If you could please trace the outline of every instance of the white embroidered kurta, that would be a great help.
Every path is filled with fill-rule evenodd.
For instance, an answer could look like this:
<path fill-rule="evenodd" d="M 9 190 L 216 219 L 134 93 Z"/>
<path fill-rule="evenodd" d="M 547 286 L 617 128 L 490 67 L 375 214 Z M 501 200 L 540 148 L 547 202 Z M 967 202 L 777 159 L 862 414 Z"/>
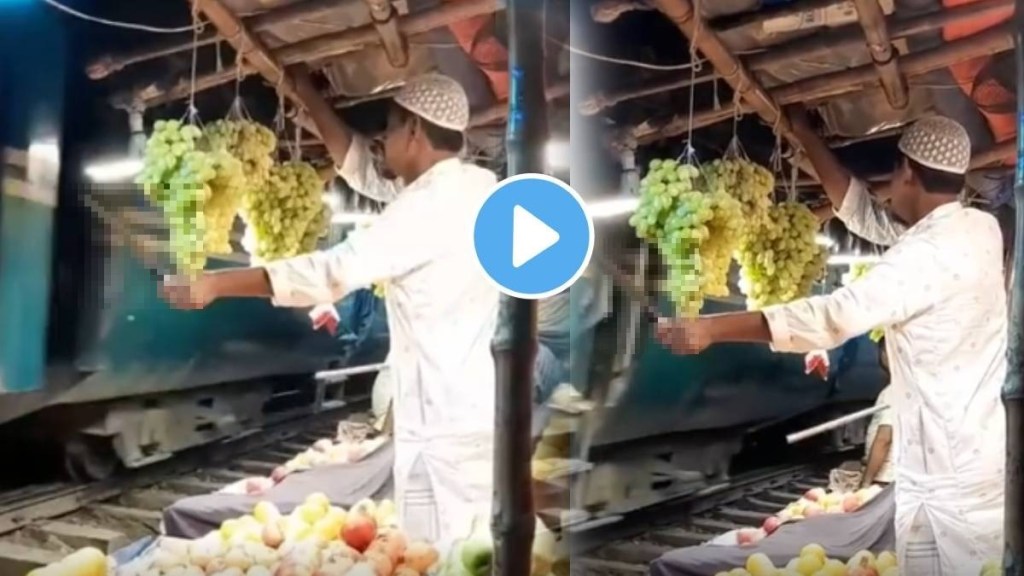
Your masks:
<path fill-rule="evenodd" d="M 1005 415 L 1000 396 L 1006 370 L 1007 311 L 1002 269 L 1002 239 L 996 220 L 988 214 L 953 203 L 940 207 L 905 232 L 873 202 L 863 184 L 854 180 L 837 215 L 855 235 L 892 247 L 863 278 L 826 296 L 815 297 L 764 310 L 776 350 L 793 353 L 832 348 L 879 325 L 885 327 L 896 421 L 895 442 L 897 547 L 902 567 L 915 516 L 922 511 L 936 538 L 943 576 L 979 573 L 982 562 L 1002 555 L 1005 436 Z"/>
<path fill-rule="evenodd" d="M 875 406 L 889 405 L 891 407 L 873 415 L 867 428 L 865 450 L 865 464 L 869 456 L 879 427 L 884 425 L 894 427 L 894 410 L 891 406 L 893 402 L 891 386 L 887 386 L 879 394 Z M 894 482 L 893 453 L 896 442 L 894 440 L 884 463 L 877 473 L 874 479 L 877 482 L 889 483 Z M 893 436 L 895 440 L 895 430 L 893 430 Z"/>
<path fill-rule="evenodd" d="M 355 140 L 339 173 L 357 191 L 391 201 L 372 226 L 353 231 L 345 242 L 328 250 L 267 265 L 276 305 L 300 307 L 336 301 L 352 290 L 386 280 L 388 288 L 386 301 L 391 345 L 388 359 L 394 388 L 395 486 L 400 515 L 412 538 L 436 538 L 442 549 L 455 539 L 467 536 L 474 515 L 488 515 L 492 497 L 494 423 L 495 413 L 495 370 L 490 346 L 497 319 L 499 293 L 483 274 L 475 260 L 471 239 L 476 209 L 496 183 L 495 174 L 453 158 L 436 165 L 396 195 L 396 186 L 379 178 L 364 140 Z M 425 500 L 436 500 L 436 506 L 425 506 Z"/>

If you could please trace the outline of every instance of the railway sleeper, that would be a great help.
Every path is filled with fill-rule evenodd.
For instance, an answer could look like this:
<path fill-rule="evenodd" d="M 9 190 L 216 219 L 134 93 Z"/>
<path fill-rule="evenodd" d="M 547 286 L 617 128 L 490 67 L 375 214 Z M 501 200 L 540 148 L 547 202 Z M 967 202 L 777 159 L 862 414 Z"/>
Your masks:
<path fill-rule="evenodd" d="M 48 537 L 53 537 L 70 547 L 74 549 L 86 547 L 93 547 L 110 554 L 129 544 L 129 538 L 123 533 L 104 528 L 58 521 L 28 526 L 26 531 L 45 540 Z"/>
<path fill-rule="evenodd" d="M 675 548 L 682 548 L 700 545 L 712 539 L 711 534 L 693 532 L 682 528 L 669 528 L 648 533 L 647 538 L 656 543 Z"/>
<path fill-rule="evenodd" d="M 166 488 L 168 491 L 183 494 L 187 496 L 194 496 L 203 495 L 218 491 L 225 486 L 219 482 L 211 482 L 194 479 L 188 479 L 183 479 L 169 480 L 162 483 L 162 487 Z"/>
<path fill-rule="evenodd" d="M 0 574 L 11 575 L 26 574 L 32 570 L 61 560 L 66 554 L 53 551 L 7 542 L 0 541 Z"/>
<path fill-rule="evenodd" d="M 631 543 L 612 544 L 605 547 L 601 550 L 601 555 L 606 559 L 631 564 L 639 564 L 645 566 L 673 549 L 672 547 L 663 546 L 644 542 L 629 542 Z"/>
<path fill-rule="evenodd" d="M 751 511 L 730 507 L 723 507 L 715 511 L 716 515 L 724 519 L 751 526 L 760 526 L 769 515 L 761 512 Z"/>

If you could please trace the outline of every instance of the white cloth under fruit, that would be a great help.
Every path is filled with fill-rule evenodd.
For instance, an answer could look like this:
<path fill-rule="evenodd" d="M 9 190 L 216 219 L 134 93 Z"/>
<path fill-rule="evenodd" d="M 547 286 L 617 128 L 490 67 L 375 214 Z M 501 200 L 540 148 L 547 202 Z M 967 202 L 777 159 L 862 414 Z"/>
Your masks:
<path fill-rule="evenodd" d="M 413 464 L 421 458 L 439 508 L 441 545 L 466 535 L 475 514 L 489 514 L 492 495 L 495 394 L 495 369 L 490 347 L 497 320 L 499 293 L 479 268 L 470 242 L 476 207 L 496 185 L 495 174 L 453 158 L 437 164 L 404 189 L 390 202 L 371 227 L 354 230 L 345 242 L 329 250 L 267 265 L 276 305 L 300 307 L 338 300 L 350 291 L 386 280 L 388 287 L 386 302 L 390 336 L 389 369 L 394 389 L 395 478 L 396 500 L 400 504 L 409 485 Z M 390 187 L 374 170 L 366 141 L 356 138 L 340 171 L 351 187 L 364 192 Z M 413 511 L 399 507 L 405 523 L 414 523 Z"/>
<path fill-rule="evenodd" d="M 888 426 L 893 429 L 893 441 L 885 461 L 874 478 L 874 482 L 890 483 L 894 480 L 893 453 L 895 444 L 894 411 L 891 407 L 874 414 L 869 423 L 866 435 L 866 449 L 865 460 L 869 459 L 873 444 L 880 426 Z M 885 387 L 878 396 L 875 406 L 892 405 L 892 385 Z"/>
<path fill-rule="evenodd" d="M 894 417 L 897 548 L 902 566 L 906 557 L 909 531 L 918 510 L 923 510 L 935 535 L 944 576 L 978 573 L 984 559 L 1002 555 L 1003 508 L 1006 431 L 1000 392 L 1006 370 L 1007 313 L 1002 270 L 1002 242 L 999 228 L 993 216 L 953 203 L 938 208 L 908 230 L 897 225 L 873 202 L 863 183 L 854 180 L 837 215 L 854 234 L 892 247 L 863 278 L 826 296 L 815 297 L 764 310 L 776 350 L 790 352 L 830 349 L 877 326 L 883 326 L 891 368 Z"/>

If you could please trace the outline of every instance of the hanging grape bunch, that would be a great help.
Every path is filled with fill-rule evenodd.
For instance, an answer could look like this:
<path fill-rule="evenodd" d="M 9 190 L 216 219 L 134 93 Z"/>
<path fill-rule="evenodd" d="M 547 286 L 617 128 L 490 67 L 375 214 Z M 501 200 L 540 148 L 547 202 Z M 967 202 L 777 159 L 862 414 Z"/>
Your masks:
<path fill-rule="evenodd" d="M 763 166 L 742 158 L 724 158 L 715 160 L 703 168 L 704 175 L 712 185 L 721 188 L 741 203 L 745 231 L 754 230 L 765 219 L 772 204 L 775 182 L 773 174 Z"/>
<path fill-rule="evenodd" d="M 206 230 L 204 241 L 205 251 L 209 254 L 224 254 L 233 252 L 230 242 L 231 234 L 236 216 L 239 212 L 246 189 L 247 181 L 242 163 L 219 140 L 206 138 L 204 133 L 204 137 L 200 142 L 200 146 L 209 154 L 215 171 L 214 176 L 209 182 L 210 195 L 204 207 Z"/>
<path fill-rule="evenodd" d="M 153 131 L 146 143 L 143 170 L 136 181 L 141 184 L 148 199 L 161 210 L 168 225 L 170 246 L 178 272 L 193 274 L 203 269 L 206 262 L 205 248 L 207 225 L 205 216 L 207 200 L 213 195 L 209 184 L 217 175 L 217 163 L 211 155 L 196 147 L 202 133 L 197 127 L 174 120 L 166 121 L 155 122 Z"/>
<path fill-rule="evenodd" d="M 320 240 L 327 237 L 330 227 L 332 212 L 329 206 L 321 202 L 321 207 L 307 228 L 300 242 L 299 253 L 303 254 L 312 252 L 316 250 Z"/>
<path fill-rule="evenodd" d="M 265 180 L 274 164 L 273 154 L 277 146 L 277 138 L 269 128 L 249 120 L 219 120 L 207 126 L 204 130 L 204 138 L 211 149 L 224 148 L 242 163 L 242 169 L 248 181 L 247 187 L 255 187 Z"/>
<path fill-rule="evenodd" d="M 712 218 L 705 224 L 709 232 L 700 250 L 702 269 L 703 292 L 708 296 L 727 297 L 730 293 L 728 282 L 729 273 L 734 253 L 738 249 L 746 221 L 744 217 L 742 204 L 723 187 L 721 182 L 707 180 L 711 184 L 709 194 L 711 206 Z"/>
<path fill-rule="evenodd" d="M 712 195 L 703 193 L 703 181 L 697 168 L 687 164 L 680 165 L 676 160 L 651 160 L 648 173 L 640 182 L 641 200 L 630 221 L 639 238 L 655 245 L 668 266 L 667 291 L 679 314 L 690 316 L 698 314 L 703 304 L 707 283 L 702 276 L 702 262 L 701 247 L 710 234 L 707 224 L 713 220 L 715 204 Z"/>
<path fill-rule="evenodd" d="M 827 251 L 815 243 L 818 222 L 813 213 L 803 204 L 792 200 L 771 206 L 766 219 L 745 237 L 737 253 L 737 259 L 741 267 L 741 290 L 746 294 L 749 309 L 758 309 L 771 305 L 784 303 L 810 295 L 814 283 L 822 277 L 827 257 Z"/>
<path fill-rule="evenodd" d="M 843 277 L 844 285 L 848 285 L 864 277 L 873 266 L 872 264 L 860 262 L 851 264 L 849 272 Z M 876 327 L 870 331 L 868 335 L 871 340 L 877 343 L 881 340 L 884 335 L 884 329 L 881 327 Z"/>
<path fill-rule="evenodd" d="M 272 167 L 266 180 L 245 197 L 244 217 L 255 242 L 255 255 L 265 262 L 298 255 L 301 251 L 303 239 L 315 232 L 317 239 L 326 233 L 327 227 L 322 216 L 324 206 L 322 195 L 324 184 L 314 167 L 304 162 L 293 161 Z"/>

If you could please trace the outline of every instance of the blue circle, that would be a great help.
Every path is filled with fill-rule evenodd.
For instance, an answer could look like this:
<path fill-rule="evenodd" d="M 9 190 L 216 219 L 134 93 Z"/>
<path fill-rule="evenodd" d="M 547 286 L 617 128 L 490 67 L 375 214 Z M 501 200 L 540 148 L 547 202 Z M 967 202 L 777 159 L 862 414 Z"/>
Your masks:
<path fill-rule="evenodd" d="M 480 208 L 475 221 L 473 235 L 475 253 L 484 273 L 507 295 L 526 299 L 539 299 L 553 295 L 567 288 L 580 277 L 589 262 L 593 249 L 594 237 L 593 222 L 582 200 L 574 190 L 564 183 L 549 176 L 538 174 L 525 174 L 501 181 Z M 518 267 L 513 266 L 513 230 L 514 214 L 518 206 L 559 234 L 558 241 Z"/>

